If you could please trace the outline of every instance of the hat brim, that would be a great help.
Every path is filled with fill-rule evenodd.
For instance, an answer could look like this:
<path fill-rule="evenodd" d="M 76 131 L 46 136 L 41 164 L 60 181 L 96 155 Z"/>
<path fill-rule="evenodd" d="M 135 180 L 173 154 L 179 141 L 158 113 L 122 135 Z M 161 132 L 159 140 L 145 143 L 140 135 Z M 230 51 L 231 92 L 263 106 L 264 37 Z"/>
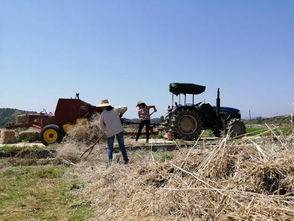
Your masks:
<path fill-rule="evenodd" d="M 143 102 L 141 103 L 139 103 L 135 106 L 138 106 L 146 103 Z"/>
<path fill-rule="evenodd" d="M 105 104 L 99 104 L 95 107 L 104 107 L 113 106 L 109 103 Z"/>

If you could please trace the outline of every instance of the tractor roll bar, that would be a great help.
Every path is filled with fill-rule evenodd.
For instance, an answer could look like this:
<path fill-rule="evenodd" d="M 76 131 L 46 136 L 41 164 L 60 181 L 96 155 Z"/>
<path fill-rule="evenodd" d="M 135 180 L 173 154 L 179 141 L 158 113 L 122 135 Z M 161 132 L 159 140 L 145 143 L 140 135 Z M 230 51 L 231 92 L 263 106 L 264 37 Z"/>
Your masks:
<path fill-rule="evenodd" d="M 220 112 L 220 90 L 219 87 L 217 91 L 216 106 L 216 115 L 219 116 Z"/>

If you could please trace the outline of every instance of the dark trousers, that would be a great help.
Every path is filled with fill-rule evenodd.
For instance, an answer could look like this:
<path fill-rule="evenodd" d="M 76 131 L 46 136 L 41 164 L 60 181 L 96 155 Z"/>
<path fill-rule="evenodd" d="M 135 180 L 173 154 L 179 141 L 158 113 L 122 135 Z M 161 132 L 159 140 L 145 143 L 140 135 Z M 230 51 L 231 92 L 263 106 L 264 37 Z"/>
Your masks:
<path fill-rule="evenodd" d="M 145 124 L 146 128 L 146 142 L 150 141 L 149 140 L 149 134 L 150 124 L 150 120 L 142 120 L 141 122 L 140 120 L 139 128 L 137 133 L 136 140 L 138 140 L 140 135 L 141 135 L 141 132 Z"/>

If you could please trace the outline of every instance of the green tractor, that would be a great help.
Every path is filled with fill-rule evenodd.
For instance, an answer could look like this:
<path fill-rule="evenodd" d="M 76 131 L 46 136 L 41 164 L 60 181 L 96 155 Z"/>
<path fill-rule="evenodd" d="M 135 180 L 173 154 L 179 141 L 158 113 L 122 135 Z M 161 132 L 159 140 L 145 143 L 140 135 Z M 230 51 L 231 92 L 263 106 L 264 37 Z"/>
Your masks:
<path fill-rule="evenodd" d="M 186 140 L 196 140 L 204 129 L 211 129 L 215 136 L 219 137 L 223 134 L 228 134 L 232 137 L 238 138 L 245 134 L 246 128 L 244 124 L 241 120 L 240 110 L 229 107 L 220 107 L 220 93 L 218 88 L 217 95 L 216 106 L 212 106 L 208 103 L 203 103 L 201 102 L 194 104 L 194 96 L 203 93 L 207 87 L 201 85 L 186 83 L 171 83 L 169 86 L 169 90 L 172 94 L 172 105 L 168 107 L 168 112 L 165 117 L 165 121 L 163 124 L 164 128 L 172 134 L 174 138 Z M 187 103 L 187 95 L 192 95 L 192 103 Z M 181 105 L 181 99 L 184 94 L 184 101 Z M 179 100 L 175 103 L 175 96 L 177 96 Z"/>

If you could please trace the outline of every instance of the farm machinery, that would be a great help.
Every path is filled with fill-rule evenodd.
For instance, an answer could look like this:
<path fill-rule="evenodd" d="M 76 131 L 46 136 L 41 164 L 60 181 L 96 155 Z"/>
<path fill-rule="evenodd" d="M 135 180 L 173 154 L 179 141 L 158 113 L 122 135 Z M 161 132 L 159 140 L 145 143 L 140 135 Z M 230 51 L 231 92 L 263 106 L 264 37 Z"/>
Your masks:
<path fill-rule="evenodd" d="M 39 140 L 46 146 L 51 144 L 60 143 L 68 132 L 78 124 L 84 124 L 89 121 L 92 117 L 94 115 L 102 112 L 103 108 L 95 106 L 83 101 L 79 98 L 79 94 L 76 94 L 75 98 L 61 98 L 58 100 L 54 115 L 50 113 L 43 112 L 34 114 L 19 115 L 16 120 L 16 124 L 6 126 L 6 129 L 27 128 L 32 127 L 39 130 Z M 123 125 L 138 124 L 137 122 L 132 122 L 122 118 Z M 153 130 L 154 125 L 150 125 L 150 135 L 158 134 L 158 132 Z M 131 131 L 124 133 L 127 135 L 136 135 L 137 132 Z M 142 135 L 146 134 L 143 131 Z"/>
<path fill-rule="evenodd" d="M 46 146 L 50 144 L 59 143 L 63 140 L 63 138 L 76 124 L 85 122 L 85 121 L 90 119 L 95 113 L 101 113 L 102 108 L 94 106 L 90 104 L 79 99 L 79 94 L 76 94 L 76 97 L 73 99 L 59 98 L 54 115 L 45 113 L 33 114 L 25 115 L 24 118 L 15 124 L 6 126 L 7 129 L 23 128 L 32 127 L 40 130 L 39 137 L 42 143 Z"/>
<path fill-rule="evenodd" d="M 194 140 L 198 138 L 203 129 L 211 129 L 215 136 L 219 136 L 223 133 L 228 133 L 234 137 L 239 137 L 245 134 L 245 126 L 241 119 L 241 115 L 239 110 L 234 108 L 220 106 L 220 93 L 218 88 L 216 106 L 212 106 L 208 103 L 194 103 L 194 96 L 205 91 L 206 87 L 202 85 L 178 83 L 170 83 L 169 90 L 172 94 L 172 104 L 169 108 L 165 120 L 160 127 L 176 138 L 187 140 Z M 75 125 L 86 122 L 91 119 L 94 114 L 101 113 L 103 109 L 83 101 L 79 97 L 77 93 L 75 98 L 59 98 L 54 114 L 43 112 L 36 114 L 26 114 L 22 120 L 17 120 L 16 124 L 6 126 L 7 129 L 24 128 L 32 127 L 38 129 L 40 141 L 45 145 L 60 143 L 64 137 Z M 187 95 L 192 95 L 192 103 L 187 103 Z M 124 125 L 137 124 L 133 122 L 129 122 L 124 119 Z M 150 134 L 158 134 L 158 131 L 153 131 L 154 124 L 151 128 Z M 134 135 L 137 133 L 129 131 L 125 135 Z M 179 97 L 179 102 L 175 102 L 175 96 Z M 184 101 L 181 105 L 181 98 L 184 94 Z"/>
<path fill-rule="evenodd" d="M 203 93 L 207 87 L 195 84 L 179 83 L 171 83 L 169 86 L 169 90 L 172 94 L 172 105 L 168 107 L 168 112 L 165 117 L 165 121 L 163 124 L 163 128 L 171 133 L 174 138 L 178 138 L 186 140 L 194 140 L 198 138 L 203 129 L 211 129 L 215 136 L 219 137 L 223 133 L 229 133 L 231 137 L 241 137 L 245 132 L 245 126 L 241 119 L 240 110 L 229 107 L 220 107 L 220 90 L 217 91 L 216 106 L 212 106 L 208 103 L 203 103 L 201 102 L 194 104 L 194 96 Z M 187 103 L 187 95 L 192 95 L 192 103 Z M 176 95 L 179 99 L 179 102 L 174 102 Z M 181 97 L 184 96 L 184 101 L 181 105 Z"/>

